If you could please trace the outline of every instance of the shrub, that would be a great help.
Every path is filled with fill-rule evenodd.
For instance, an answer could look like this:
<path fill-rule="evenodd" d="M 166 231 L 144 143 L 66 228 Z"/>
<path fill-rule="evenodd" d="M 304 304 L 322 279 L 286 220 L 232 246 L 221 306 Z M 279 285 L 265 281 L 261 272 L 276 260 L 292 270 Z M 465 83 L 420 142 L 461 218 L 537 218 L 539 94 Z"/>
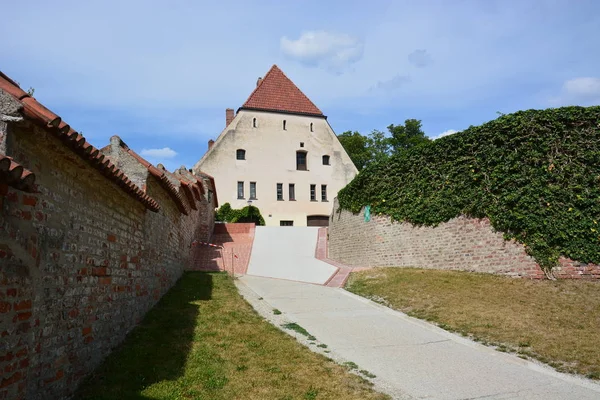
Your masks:
<path fill-rule="evenodd" d="M 242 223 L 247 222 L 245 223 L 253 222 L 257 225 L 265 226 L 265 222 L 258 208 L 250 205 L 245 207 L 241 209 L 232 209 L 230 203 L 225 203 L 217 210 L 215 218 L 218 221 L 234 223 L 238 222 Z"/>
<path fill-rule="evenodd" d="M 340 208 L 358 212 L 364 205 L 371 205 L 372 213 L 389 215 L 394 220 L 405 221 L 418 225 L 436 225 L 461 215 L 478 218 L 487 217 L 495 229 L 504 233 L 506 239 L 514 238 L 524 244 L 527 252 L 548 272 L 562 255 L 581 262 L 600 263 L 600 235 L 598 222 L 600 218 L 600 106 L 590 107 L 566 107 L 554 109 L 521 111 L 437 140 L 430 144 L 402 152 L 384 163 L 370 165 L 338 194 Z"/>

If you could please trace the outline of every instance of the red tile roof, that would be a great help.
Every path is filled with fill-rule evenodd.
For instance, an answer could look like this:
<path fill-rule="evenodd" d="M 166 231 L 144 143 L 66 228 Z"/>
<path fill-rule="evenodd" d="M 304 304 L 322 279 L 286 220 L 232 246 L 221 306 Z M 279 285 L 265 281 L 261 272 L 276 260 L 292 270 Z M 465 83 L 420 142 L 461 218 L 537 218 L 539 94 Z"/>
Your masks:
<path fill-rule="evenodd" d="M 188 212 L 181 195 L 163 171 L 154 166 L 131 149 L 119 138 L 119 143 L 121 147 L 147 169 L 151 175 L 155 177 L 159 182 L 159 183 L 175 203 L 179 211 L 183 214 L 188 215 Z"/>
<path fill-rule="evenodd" d="M 36 192 L 35 185 L 35 174 L 24 168 L 19 164 L 13 161 L 11 157 L 0 155 L 0 183 L 16 188 L 16 189 L 31 193 Z"/>
<path fill-rule="evenodd" d="M 266 75 L 260 82 L 240 109 L 272 111 L 289 113 L 306 115 L 323 116 L 323 114 L 316 106 L 276 65 L 273 65 Z"/>
<path fill-rule="evenodd" d="M 142 203 L 148 209 L 155 212 L 160 209 L 158 203 L 139 188 L 118 168 L 104 155 L 96 148 L 86 141 L 85 137 L 75 131 L 58 116 L 49 110 L 24 91 L 11 79 L 0 71 L 0 88 L 12 96 L 23 105 L 22 114 L 30 121 L 44 128 L 64 143 L 76 154 L 131 196 Z"/>

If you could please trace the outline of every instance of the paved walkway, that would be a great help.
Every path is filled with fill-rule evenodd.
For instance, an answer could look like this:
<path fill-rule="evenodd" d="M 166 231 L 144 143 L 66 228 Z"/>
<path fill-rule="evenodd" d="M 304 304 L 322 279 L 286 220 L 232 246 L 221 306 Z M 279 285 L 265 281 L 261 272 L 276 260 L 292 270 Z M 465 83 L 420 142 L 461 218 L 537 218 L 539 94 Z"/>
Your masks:
<path fill-rule="evenodd" d="M 256 226 L 254 241 L 247 274 L 256 276 L 267 277 L 320 284 L 325 284 L 339 270 L 334 266 L 315 258 L 317 239 L 319 229 L 315 227 L 272 227 Z"/>
<path fill-rule="evenodd" d="M 240 278 L 238 282 L 253 291 L 272 307 L 281 310 L 288 319 L 299 324 L 323 343 L 327 344 L 332 356 L 355 362 L 359 367 L 377 375 L 376 381 L 378 386 L 398 399 L 523 399 L 552 400 L 561 399 L 600 400 L 600 386 L 590 381 L 558 373 L 546 367 L 523 360 L 515 356 L 496 351 L 369 301 L 339 288 L 246 275 Z M 271 251 L 278 257 L 283 257 L 288 253 L 277 244 Z"/>

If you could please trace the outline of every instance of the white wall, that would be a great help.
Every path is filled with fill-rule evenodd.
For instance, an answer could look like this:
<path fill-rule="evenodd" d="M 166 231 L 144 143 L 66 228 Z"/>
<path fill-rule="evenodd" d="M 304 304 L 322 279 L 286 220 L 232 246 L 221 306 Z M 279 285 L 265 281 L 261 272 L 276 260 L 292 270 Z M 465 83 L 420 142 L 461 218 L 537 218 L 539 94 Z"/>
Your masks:
<path fill-rule="evenodd" d="M 194 167 L 195 172 L 199 170 L 214 176 L 220 205 L 229 202 L 234 209 L 246 206 L 250 195 L 250 182 L 257 182 L 257 200 L 252 200 L 252 204 L 258 207 L 265 219 L 267 225 L 279 225 L 281 220 L 294 220 L 294 226 L 306 226 L 306 215 L 330 215 L 337 192 L 353 179 L 358 172 L 338 140 L 325 118 L 285 114 L 281 113 L 240 110 L 232 122 L 221 134 L 213 146 Z M 299 149 L 307 151 L 307 171 L 296 171 L 296 153 Z M 237 181 L 244 181 L 244 200 L 237 200 Z M 288 187 L 290 183 L 295 183 L 296 201 L 288 201 Z M 283 201 L 277 201 L 276 183 L 283 183 Z M 246 149 L 246 160 L 236 160 L 236 149 Z M 321 184 L 327 184 L 327 202 L 321 202 Z M 316 184 L 316 201 L 310 201 L 310 184 Z M 330 155 L 330 165 L 322 165 L 322 155 Z M 283 130 L 283 120 L 286 120 L 286 130 Z M 256 129 L 252 126 L 256 117 Z M 312 122 L 313 132 L 309 131 Z M 304 147 L 299 146 L 304 141 Z"/>

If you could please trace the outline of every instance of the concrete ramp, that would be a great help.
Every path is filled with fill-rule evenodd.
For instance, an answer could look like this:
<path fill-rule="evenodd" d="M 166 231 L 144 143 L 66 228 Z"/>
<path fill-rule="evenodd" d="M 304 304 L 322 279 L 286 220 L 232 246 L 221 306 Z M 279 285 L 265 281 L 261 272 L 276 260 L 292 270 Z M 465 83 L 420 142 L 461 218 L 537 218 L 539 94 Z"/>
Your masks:
<path fill-rule="evenodd" d="M 319 284 L 325 284 L 337 270 L 337 268 L 315 258 L 315 252 L 318 235 L 318 227 L 269 227 L 257 226 L 250 260 L 247 272 L 248 275 L 282 279 Z"/>

